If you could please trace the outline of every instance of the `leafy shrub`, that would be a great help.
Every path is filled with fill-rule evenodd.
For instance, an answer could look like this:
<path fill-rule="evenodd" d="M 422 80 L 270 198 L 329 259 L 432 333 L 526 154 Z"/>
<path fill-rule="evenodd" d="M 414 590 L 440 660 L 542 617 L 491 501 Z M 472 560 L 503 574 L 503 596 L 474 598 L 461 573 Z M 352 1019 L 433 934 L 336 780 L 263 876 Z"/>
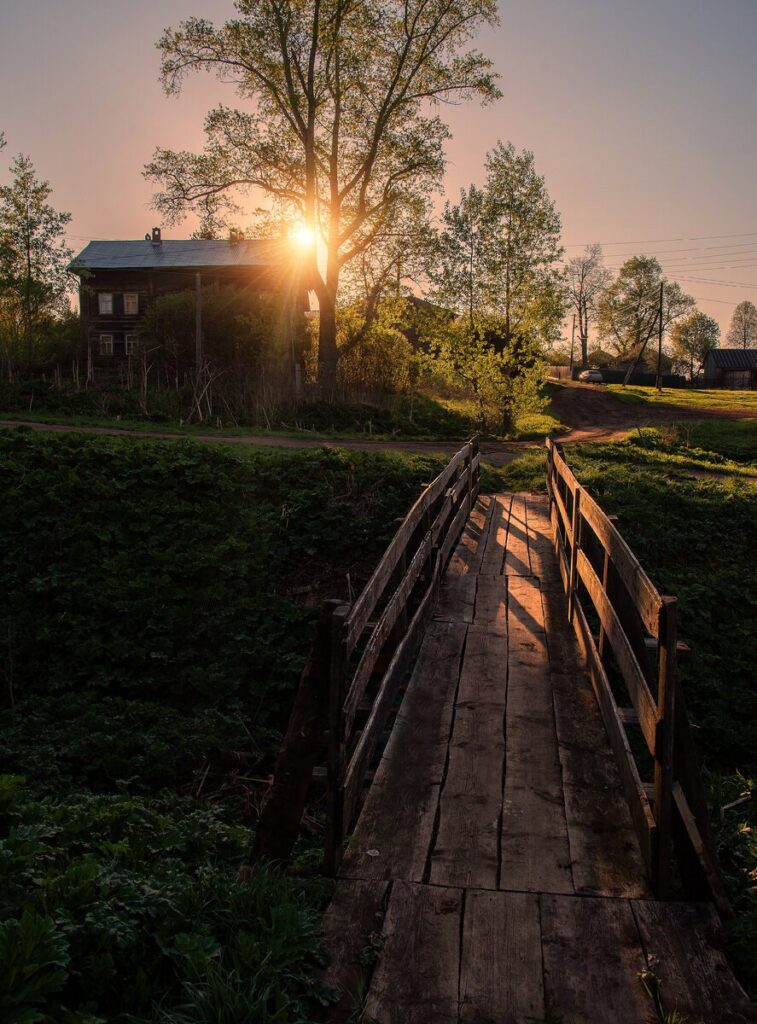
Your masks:
<path fill-rule="evenodd" d="M 203 805 L 168 794 L 147 799 L 128 795 L 79 794 L 58 800 L 36 799 L 26 787 L 16 785 L 11 799 L 3 802 L 9 837 L 0 843 L 0 911 L 5 919 L 0 942 L 13 944 L 1 1002 L 9 1021 L 62 1020 L 67 1010 L 118 1020 L 159 1020 L 186 1004 L 187 994 L 205 979 L 213 977 L 217 998 L 233 998 L 240 978 L 244 978 L 244 994 L 261 1015 L 284 1022 L 303 1019 L 306 1001 L 320 992 L 311 975 L 319 953 L 318 907 L 323 898 L 323 883 L 292 881 L 262 867 L 240 882 L 236 870 L 251 842 L 251 830 L 235 823 L 234 805 Z M 206 1019 L 235 1019 L 221 1015 Z"/>
<path fill-rule="evenodd" d="M 430 478 L 441 461 L 418 456 L 369 455 L 332 451 L 278 453 L 182 443 L 5 434 L 0 435 L 0 632 L 5 650 L 0 671 L 6 675 L 4 691 L 17 700 L 25 693 L 98 689 L 115 696 L 169 699 L 174 702 L 242 700 L 253 705 L 256 720 L 265 722 L 281 712 L 302 665 L 310 641 L 313 612 L 293 601 L 289 591 L 293 580 L 327 578 L 337 597 L 346 593 L 345 573 L 360 578 L 388 540 L 396 517 L 408 507 L 421 480 Z"/>

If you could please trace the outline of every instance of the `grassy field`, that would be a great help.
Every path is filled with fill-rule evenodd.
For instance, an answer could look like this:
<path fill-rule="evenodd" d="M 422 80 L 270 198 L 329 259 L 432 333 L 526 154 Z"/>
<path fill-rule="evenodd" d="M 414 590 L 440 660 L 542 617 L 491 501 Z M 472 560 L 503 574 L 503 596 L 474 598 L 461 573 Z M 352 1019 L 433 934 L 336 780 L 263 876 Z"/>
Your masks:
<path fill-rule="evenodd" d="M 636 405 L 662 405 L 692 412 L 709 409 L 737 413 L 757 415 L 757 391 L 739 391 L 719 389 L 708 389 L 663 388 L 659 393 L 655 387 L 625 386 L 618 384 L 609 384 L 605 386 L 613 396 L 626 403 Z"/>
<path fill-rule="evenodd" d="M 443 462 L 422 456 L 353 454 L 342 451 L 278 452 L 184 443 L 48 435 L 0 431 L 0 761 L 0 815 L 2 819 L 0 909 L 0 1020 L 182 1024 L 227 1021 L 304 1022 L 324 995 L 314 977 L 319 955 L 319 921 L 328 886 L 308 869 L 320 861 L 319 807 L 312 810 L 289 875 L 259 867 L 245 882 L 236 873 L 248 859 L 257 815 L 321 598 L 347 595 L 347 575 L 359 590 L 403 512 Z M 243 751 L 244 769 L 224 768 L 224 752 Z"/>
<path fill-rule="evenodd" d="M 754 553 L 757 548 L 757 486 L 739 476 L 708 479 L 687 476 L 687 469 L 745 471 L 754 465 L 755 425 L 718 422 L 695 425 L 696 449 L 685 446 L 686 436 L 671 436 L 667 428 L 648 430 L 621 443 L 566 445 L 566 457 L 579 478 L 609 514 L 618 515 L 618 527 L 660 591 L 678 596 L 680 603 L 680 636 L 691 644 L 691 656 L 681 663 L 681 676 L 708 789 L 712 822 L 728 891 L 737 915 L 729 930 L 729 953 L 743 981 L 757 996 L 757 887 L 757 687 L 753 668 L 757 662 L 757 575 L 754 569 Z M 544 460 L 541 453 L 532 453 L 506 467 L 510 484 L 524 488 L 544 489 Z"/>

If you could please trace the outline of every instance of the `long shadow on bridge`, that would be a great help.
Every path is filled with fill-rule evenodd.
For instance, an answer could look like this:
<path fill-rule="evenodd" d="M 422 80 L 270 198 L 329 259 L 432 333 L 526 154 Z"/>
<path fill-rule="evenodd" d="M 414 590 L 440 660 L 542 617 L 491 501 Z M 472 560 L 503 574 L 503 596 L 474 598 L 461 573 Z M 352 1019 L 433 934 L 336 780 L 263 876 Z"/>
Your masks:
<path fill-rule="evenodd" d="M 326 918 L 326 939 L 333 959 L 325 980 L 345 993 L 331 1020 L 374 1020 L 384 1024 L 521 1024 L 551 1021 L 566 1024 L 639 1024 L 655 1017 L 638 975 L 649 969 L 661 980 L 667 1008 L 676 1008 L 689 1024 L 739 1024 L 757 1019 L 718 947 L 719 918 L 709 904 L 654 901 L 615 762 L 567 615 L 544 498 L 523 494 L 480 497 L 448 567 L 434 619 L 428 629 L 395 724 L 339 871 L 336 893 Z"/>

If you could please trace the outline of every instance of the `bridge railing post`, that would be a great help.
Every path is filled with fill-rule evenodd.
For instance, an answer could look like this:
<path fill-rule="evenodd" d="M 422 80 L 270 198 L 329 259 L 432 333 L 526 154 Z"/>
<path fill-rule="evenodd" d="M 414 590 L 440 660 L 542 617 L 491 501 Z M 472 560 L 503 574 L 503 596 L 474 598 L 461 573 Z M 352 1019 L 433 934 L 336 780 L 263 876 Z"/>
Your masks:
<path fill-rule="evenodd" d="M 577 587 L 578 583 L 578 553 L 581 542 L 581 515 L 580 511 L 581 495 L 581 487 L 576 487 L 573 497 L 573 503 L 571 523 L 571 541 L 568 598 L 568 620 L 573 623 Z"/>
<path fill-rule="evenodd" d="M 344 723 L 344 704 L 346 693 L 349 660 L 347 647 L 346 622 L 351 607 L 346 604 L 335 604 L 331 614 L 329 679 L 330 683 L 329 702 L 328 759 L 327 765 L 328 779 L 328 806 L 325 851 L 325 868 L 327 874 L 334 875 L 340 865 L 345 834 L 343 787 L 345 764 Z"/>
<path fill-rule="evenodd" d="M 675 708 L 677 681 L 677 601 L 675 597 L 664 596 L 658 615 L 658 673 L 657 696 L 657 727 L 655 741 L 655 763 L 653 811 L 657 827 L 657 843 L 653 881 L 656 894 L 660 898 L 669 895 L 671 888 L 672 850 L 672 830 L 674 766 Z"/>

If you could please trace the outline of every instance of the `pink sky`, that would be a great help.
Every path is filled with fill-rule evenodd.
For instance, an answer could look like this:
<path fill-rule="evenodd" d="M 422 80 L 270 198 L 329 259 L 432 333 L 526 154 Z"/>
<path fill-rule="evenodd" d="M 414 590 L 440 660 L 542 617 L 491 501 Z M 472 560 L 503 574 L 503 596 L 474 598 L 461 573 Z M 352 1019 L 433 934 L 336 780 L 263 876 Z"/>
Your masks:
<path fill-rule="evenodd" d="M 485 154 L 499 138 L 531 150 L 560 212 L 568 257 L 588 242 L 601 241 L 611 268 L 636 253 L 657 254 L 667 274 L 698 299 L 698 307 L 716 318 L 725 332 L 735 304 L 746 297 L 757 302 L 757 59 L 757 3 L 751 0 L 515 0 L 501 3 L 502 28 L 479 41 L 502 75 L 503 101 L 484 109 L 469 106 L 449 110 L 454 139 L 449 147 L 448 195 L 455 199 L 459 188 L 481 178 Z M 193 14 L 221 21 L 233 12 L 228 0 L 0 0 L 0 128 L 7 136 L 4 165 L 18 152 L 30 153 L 40 175 L 51 180 L 56 208 L 72 211 L 70 245 L 77 250 L 92 238 L 140 238 L 156 219 L 149 207 L 152 188 L 140 175 L 155 146 L 200 149 L 204 112 L 218 102 L 235 103 L 232 89 L 204 76 L 191 79 L 180 99 L 164 97 L 158 82 L 158 55 L 154 45 L 163 28 Z M 168 234 L 185 237 L 193 227 L 189 222 Z"/>

